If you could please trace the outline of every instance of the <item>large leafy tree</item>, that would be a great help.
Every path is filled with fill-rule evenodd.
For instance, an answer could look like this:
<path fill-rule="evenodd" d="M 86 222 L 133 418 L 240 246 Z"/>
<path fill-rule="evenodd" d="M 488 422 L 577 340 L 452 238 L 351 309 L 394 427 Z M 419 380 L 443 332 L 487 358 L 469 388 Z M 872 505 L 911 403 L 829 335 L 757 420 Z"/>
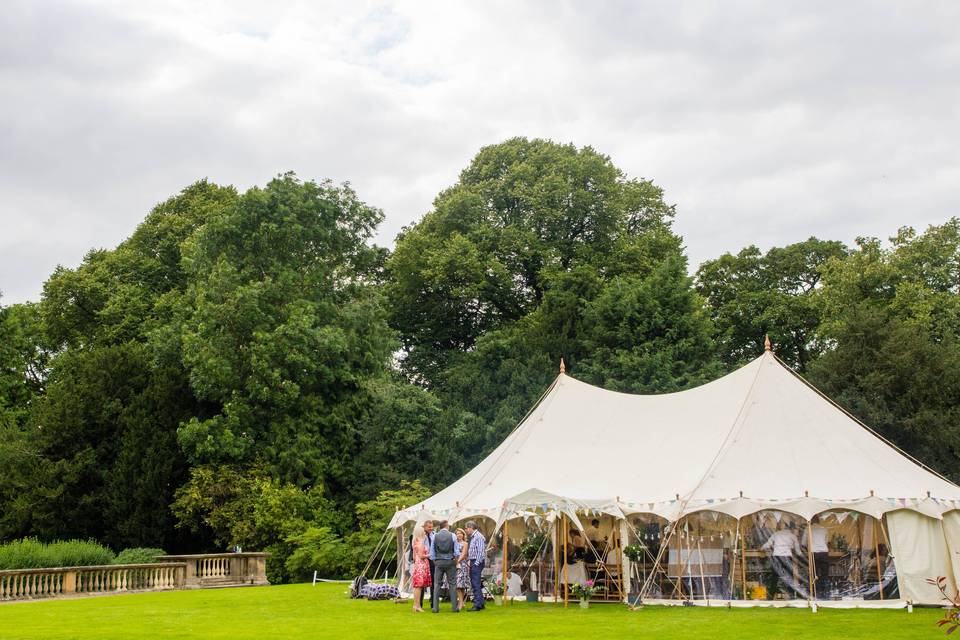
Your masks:
<path fill-rule="evenodd" d="M 365 379 L 384 374 L 395 342 L 374 283 L 383 253 L 366 243 L 383 214 L 363 203 L 349 187 L 303 181 L 285 174 L 261 188 L 249 189 L 225 214 L 209 222 L 191 238 L 184 254 L 190 282 L 182 299 L 175 303 L 175 332 L 156 334 L 161 351 L 175 351 L 186 368 L 193 391 L 200 400 L 218 408 L 208 416 L 197 416 L 178 430 L 179 443 L 192 464 L 263 462 L 275 478 L 303 486 L 319 478 L 339 489 L 345 481 L 353 451 L 351 446 Z"/>
<path fill-rule="evenodd" d="M 559 359 L 564 356 L 572 372 L 589 381 L 629 391 L 662 391 L 679 389 L 709 377 L 713 368 L 712 326 L 686 272 L 681 242 L 670 228 L 674 208 L 664 202 L 662 191 L 650 181 L 629 178 L 608 159 L 591 148 L 518 138 L 482 149 L 454 186 L 439 194 L 430 213 L 398 237 L 396 249 L 387 264 L 391 319 L 404 345 L 402 368 L 414 380 L 438 392 L 445 406 L 462 410 L 453 421 L 461 458 L 471 461 L 501 440 L 556 375 Z"/>
<path fill-rule="evenodd" d="M 526 316 L 540 305 L 553 275 L 591 264 L 601 268 L 607 256 L 621 250 L 621 243 L 632 236 L 666 226 L 674 210 L 663 202 L 661 190 L 650 181 L 627 178 L 608 158 L 588 147 L 578 148 L 542 140 L 514 139 L 482 149 L 460 176 L 458 183 L 437 196 L 433 209 L 416 225 L 401 232 L 388 266 L 390 277 L 387 287 L 393 325 L 399 330 L 405 353 L 404 370 L 426 384 L 439 384 L 453 355 L 472 348 L 483 334 Z"/>
<path fill-rule="evenodd" d="M 824 265 L 830 259 L 843 257 L 847 251 L 843 243 L 810 238 L 806 241 L 770 249 L 765 255 L 755 246 L 747 247 L 735 255 L 727 253 L 716 259 L 704 262 L 697 271 L 697 289 L 707 301 L 718 333 L 721 356 L 728 367 L 737 367 L 762 352 L 764 336 L 768 335 L 775 344 L 778 356 L 802 372 L 826 347 L 818 338 L 818 329 L 823 318 L 823 309 L 817 298 Z"/>
<path fill-rule="evenodd" d="M 18 447 L 21 463 L 12 468 L 8 483 L 16 488 L 3 510 L 3 534 L 14 535 L 30 533 L 45 536 L 96 536 L 113 545 L 167 546 L 179 544 L 168 507 L 187 465 L 175 439 L 178 423 L 205 410 L 191 395 L 184 370 L 176 363 L 158 363 L 146 341 L 152 328 L 165 323 L 167 300 L 183 292 L 187 280 L 181 267 L 180 246 L 201 225 L 224 210 L 237 197 L 233 190 L 200 182 L 156 207 L 131 237 L 112 250 L 91 251 L 77 269 L 58 268 L 44 286 L 44 293 L 33 324 L 41 334 L 42 354 L 43 393 L 34 399 Z"/>
<path fill-rule="evenodd" d="M 953 219 L 943 225 L 933 226 L 921 234 L 910 228 L 902 228 L 887 247 L 874 238 L 859 238 L 856 250 L 844 259 L 836 258 L 825 263 L 822 297 L 825 318 L 819 332 L 833 347 L 809 367 L 812 380 L 852 412 L 903 449 L 957 481 L 960 477 L 960 440 L 956 427 L 960 414 L 960 236 L 960 221 Z"/>

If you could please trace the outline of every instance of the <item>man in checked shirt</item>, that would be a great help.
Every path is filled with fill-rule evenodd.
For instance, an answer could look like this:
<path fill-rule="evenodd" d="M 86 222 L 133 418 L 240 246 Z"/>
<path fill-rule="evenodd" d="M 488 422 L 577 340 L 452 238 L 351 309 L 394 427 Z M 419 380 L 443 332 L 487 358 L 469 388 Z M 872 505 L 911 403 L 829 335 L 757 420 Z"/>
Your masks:
<path fill-rule="evenodd" d="M 476 522 L 471 520 L 466 523 L 465 528 L 469 540 L 468 551 L 468 561 L 471 587 L 473 594 L 474 606 L 467 611 L 479 611 L 486 608 L 482 591 L 481 574 L 485 565 L 486 553 L 486 540 L 482 533 L 478 530 Z"/>

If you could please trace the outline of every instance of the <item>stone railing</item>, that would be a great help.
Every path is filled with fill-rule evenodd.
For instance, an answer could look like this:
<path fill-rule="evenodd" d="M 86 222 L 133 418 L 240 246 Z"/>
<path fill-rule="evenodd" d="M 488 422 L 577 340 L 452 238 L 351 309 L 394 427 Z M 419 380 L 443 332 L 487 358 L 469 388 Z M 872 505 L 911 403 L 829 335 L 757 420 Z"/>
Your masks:
<path fill-rule="evenodd" d="M 78 594 L 102 594 L 183 588 L 185 582 L 186 566 L 182 563 L 166 563 L 158 563 L 10 570 L 0 571 L 0 600 L 14 600 L 64 596 Z"/>
<path fill-rule="evenodd" d="M 265 563 L 269 553 L 255 552 L 236 553 L 158 556 L 158 560 L 165 562 L 182 562 L 186 564 L 184 588 L 197 588 L 223 586 L 269 585 L 265 571 Z"/>
<path fill-rule="evenodd" d="M 269 585 L 265 571 L 266 553 L 246 553 L 203 554 L 174 556 L 160 556 L 157 563 L 8 570 L 0 571 L 0 601 L 65 597 L 79 595 L 111 594 L 127 592 L 257 585 Z"/>

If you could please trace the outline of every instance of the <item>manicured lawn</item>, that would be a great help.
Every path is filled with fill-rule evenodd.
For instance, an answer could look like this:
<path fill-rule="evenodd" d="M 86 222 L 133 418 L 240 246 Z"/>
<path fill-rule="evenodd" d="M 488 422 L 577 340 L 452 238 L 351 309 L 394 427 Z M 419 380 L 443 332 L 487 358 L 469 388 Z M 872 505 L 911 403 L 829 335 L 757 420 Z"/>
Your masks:
<path fill-rule="evenodd" d="M 321 584 L 153 593 L 0 605 L 0 639 L 125 638 L 388 638 L 392 640 L 441 638 L 488 639 L 513 638 L 702 638 L 706 639 L 783 638 L 870 638 L 941 638 L 944 634 L 935 626 L 940 610 L 918 609 L 911 615 L 902 610 L 822 610 L 815 614 L 805 609 L 726 609 L 649 607 L 633 613 L 620 605 L 596 605 L 586 612 L 574 606 L 566 610 L 551 604 L 516 603 L 498 608 L 490 604 L 485 612 L 452 615 L 446 602 L 441 615 L 411 613 L 407 604 L 350 600 L 345 597 L 345 584 Z"/>

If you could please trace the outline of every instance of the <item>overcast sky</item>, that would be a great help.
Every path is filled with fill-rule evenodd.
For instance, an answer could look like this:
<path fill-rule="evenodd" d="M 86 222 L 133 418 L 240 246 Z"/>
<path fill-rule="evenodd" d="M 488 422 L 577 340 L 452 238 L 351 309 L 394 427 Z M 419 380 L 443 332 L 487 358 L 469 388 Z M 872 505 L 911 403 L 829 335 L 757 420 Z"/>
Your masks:
<path fill-rule="evenodd" d="M 435 194 L 451 184 L 481 146 L 519 135 L 594 146 L 630 175 L 654 179 L 677 206 L 676 230 L 684 236 L 692 264 L 755 243 L 765 249 L 815 236 L 850 241 L 857 235 L 890 236 L 899 226 L 939 224 L 960 210 L 960 2 L 560 2 L 384 3 L 344 2 L 54 2 L 6 0 L 0 13 L 0 288 L 3 304 L 39 299 L 42 283 L 57 264 L 76 266 L 90 247 L 112 247 L 130 234 L 151 207 L 200 177 L 246 189 L 288 169 L 303 177 L 351 182 L 364 200 L 386 211 L 377 241 L 391 246 L 396 232 L 428 211 Z"/>

